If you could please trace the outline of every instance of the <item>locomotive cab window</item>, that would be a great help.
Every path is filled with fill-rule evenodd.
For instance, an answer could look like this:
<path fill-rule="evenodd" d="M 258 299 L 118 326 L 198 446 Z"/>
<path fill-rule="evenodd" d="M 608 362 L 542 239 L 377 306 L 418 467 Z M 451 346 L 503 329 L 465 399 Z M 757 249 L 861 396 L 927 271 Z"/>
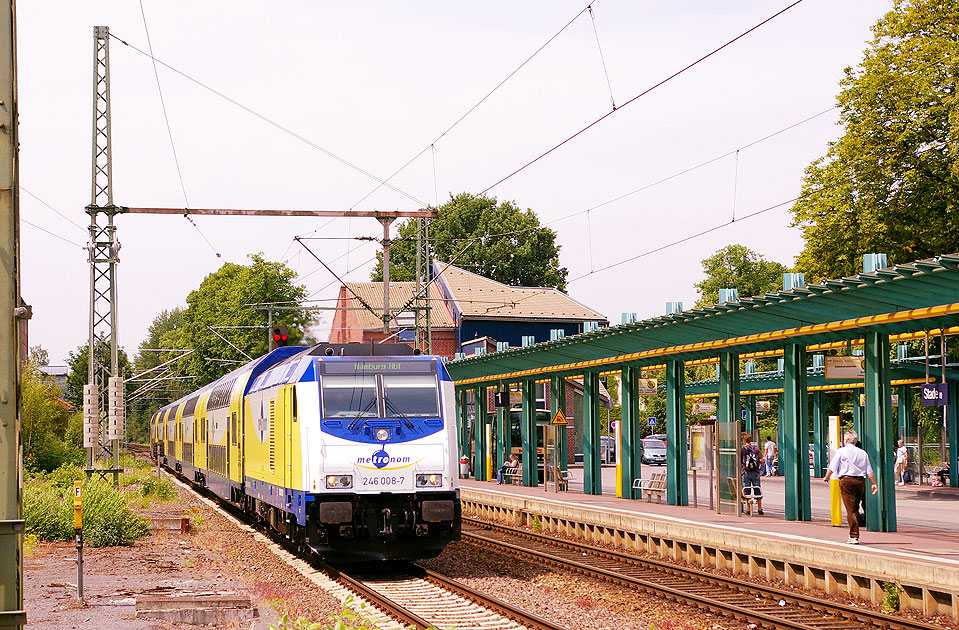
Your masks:
<path fill-rule="evenodd" d="M 386 417 L 439 417 L 438 391 L 436 376 L 432 374 L 384 374 L 383 378 L 386 412 Z"/>
<path fill-rule="evenodd" d="M 374 418 L 379 416 L 377 405 L 376 380 L 375 375 L 326 375 L 322 381 L 323 418 Z"/>

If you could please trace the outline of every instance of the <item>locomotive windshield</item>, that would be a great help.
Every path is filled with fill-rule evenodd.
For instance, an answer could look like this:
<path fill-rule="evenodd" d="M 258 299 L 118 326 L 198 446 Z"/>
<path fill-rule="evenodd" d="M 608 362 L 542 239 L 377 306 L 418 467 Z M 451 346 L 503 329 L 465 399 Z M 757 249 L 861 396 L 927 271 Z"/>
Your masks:
<path fill-rule="evenodd" d="M 378 416 L 376 385 L 376 375 L 328 375 L 323 378 L 322 389 L 323 416 L 327 418 L 372 418 Z"/>
<path fill-rule="evenodd" d="M 384 395 L 387 412 L 387 416 L 409 417 L 439 417 L 439 411 L 437 385 L 436 377 L 431 374 L 415 375 L 385 374 L 383 378 Z"/>

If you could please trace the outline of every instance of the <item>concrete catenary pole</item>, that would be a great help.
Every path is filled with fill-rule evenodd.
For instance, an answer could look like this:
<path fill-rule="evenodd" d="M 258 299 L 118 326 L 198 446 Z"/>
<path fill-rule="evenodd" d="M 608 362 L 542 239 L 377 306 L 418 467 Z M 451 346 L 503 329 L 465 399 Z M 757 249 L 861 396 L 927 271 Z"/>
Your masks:
<path fill-rule="evenodd" d="M 22 500 L 22 455 L 19 407 L 20 399 L 20 322 L 28 317 L 29 309 L 20 304 L 20 279 L 18 217 L 18 162 L 15 3 L 11 2 L 0 14 L 0 142 L 0 322 L 0 453 L 0 627 L 22 627 L 26 622 L 23 601 L 22 535 L 23 531 Z"/>

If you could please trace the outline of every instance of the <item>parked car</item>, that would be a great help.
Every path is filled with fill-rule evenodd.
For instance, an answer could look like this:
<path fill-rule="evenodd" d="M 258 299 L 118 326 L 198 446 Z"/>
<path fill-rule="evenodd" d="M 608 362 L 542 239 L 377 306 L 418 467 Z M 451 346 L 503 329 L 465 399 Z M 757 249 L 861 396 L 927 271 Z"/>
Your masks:
<path fill-rule="evenodd" d="M 646 438 L 642 440 L 641 451 L 641 462 L 645 464 L 652 464 L 665 465 L 666 461 L 666 444 L 661 439 L 653 438 Z"/>

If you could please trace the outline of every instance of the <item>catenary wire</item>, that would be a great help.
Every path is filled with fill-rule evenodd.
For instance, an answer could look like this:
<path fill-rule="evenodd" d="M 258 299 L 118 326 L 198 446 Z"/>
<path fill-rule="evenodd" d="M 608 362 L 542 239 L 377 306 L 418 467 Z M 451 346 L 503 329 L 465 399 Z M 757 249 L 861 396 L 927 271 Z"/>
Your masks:
<path fill-rule="evenodd" d="M 601 45 L 592 5 L 589 5 L 588 9 L 596 41 L 601 62 L 608 88 L 612 107 L 613 110 L 617 109 L 605 60 Z"/>
<path fill-rule="evenodd" d="M 79 244 L 48 230 L 37 225 L 20 217 L 20 222 L 30 226 L 58 239 L 68 243 L 77 247 L 81 249 L 87 249 L 84 245 Z"/>
<path fill-rule="evenodd" d="M 20 185 L 19 190 L 25 193 L 72 224 L 85 233 L 88 233 L 88 229 L 81 226 L 64 214 L 29 190 Z"/>
<path fill-rule="evenodd" d="M 172 131 L 159 77 L 156 59 L 153 52 L 152 41 L 149 30 L 143 1 L 139 0 L 139 4 L 151 61 L 155 77 L 161 107 L 166 127 L 176 169 L 184 200 L 185 206 L 189 207 L 190 205 Z M 217 258 L 221 258 L 221 254 L 202 231 L 194 220 L 190 218 L 185 210 L 184 217 L 193 226 L 215 254 Z"/>
<path fill-rule="evenodd" d="M 195 78 L 161 60 L 154 58 L 147 52 L 119 37 L 111 33 L 110 37 L 144 56 L 153 59 L 158 64 L 200 87 L 212 93 L 278 130 L 323 153 L 329 157 L 354 170 L 387 187 L 417 204 L 421 207 L 428 207 L 427 203 L 383 180 L 370 172 L 301 135 L 289 128 L 275 121 Z"/>
<path fill-rule="evenodd" d="M 608 270 L 664 250 L 723 228 L 763 214 L 770 211 L 795 202 L 801 197 L 795 197 L 791 199 L 753 212 L 740 217 L 738 221 L 733 219 L 684 237 L 634 256 L 619 261 L 581 275 L 567 281 L 568 284 L 598 273 Z"/>
<path fill-rule="evenodd" d="M 435 147 L 436 143 L 442 139 L 505 84 L 555 39 L 561 34 L 591 7 L 592 2 L 581 10 L 560 29 L 538 48 L 474 105 L 463 114 L 429 144 L 413 156 L 409 160 L 377 186 L 352 205 L 351 208 L 361 203 L 371 195 L 405 169 L 428 150 Z"/>
<path fill-rule="evenodd" d="M 709 58 L 756 30 L 760 28 L 785 12 L 801 3 L 804 0 L 795 0 L 794 2 L 776 13 L 724 43 L 720 46 L 629 99 L 618 108 L 606 113 L 576 132 L 486 188 L 478 194 L 481 196 L 511 178 L 587 131 L 612 115 L 629 105 Z"/>

